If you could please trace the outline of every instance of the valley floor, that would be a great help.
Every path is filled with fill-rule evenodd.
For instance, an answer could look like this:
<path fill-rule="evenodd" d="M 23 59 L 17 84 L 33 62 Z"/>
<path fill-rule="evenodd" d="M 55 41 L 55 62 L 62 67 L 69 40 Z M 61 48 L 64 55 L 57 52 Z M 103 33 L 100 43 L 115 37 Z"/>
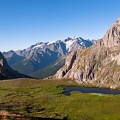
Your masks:
<path fill-rule="evenodd" d="M 87 93 L 85 94 L 78 92 L 72 92 L 70 96 L 67 96 L 62 93 L 64 93 L 63 86 L 72 85 L 77 85 L 71 80 L 64 79 L 62 80 L 53 80 L 51 79 L 47 80 L 43 80 L 23 79 L 16 79 L 18 80 L 14 80 L 0 81 L 0 109 L 10 111 L 10 113 L 19 114 L 30 117 L 45 118 L 63 119 L 76 120 L 119 120 L 120 118 L 120 95 L 108 95 L 100 94 L 102 95 L 96 94 L 91 94 Z M 61 86 L 62 87 L 57 87 L 57 86 Z"/>

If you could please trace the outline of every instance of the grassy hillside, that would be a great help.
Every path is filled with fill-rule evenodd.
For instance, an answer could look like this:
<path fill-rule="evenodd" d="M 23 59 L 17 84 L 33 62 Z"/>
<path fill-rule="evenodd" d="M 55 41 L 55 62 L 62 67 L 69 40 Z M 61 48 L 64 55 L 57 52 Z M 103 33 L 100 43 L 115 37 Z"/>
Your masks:
<path fill-rule="evenodd" d="M 35 63 L 31 60 L 26 61 L 22 60 L 23 61 L 20 61 L 11 66 L 12 68 L 13 69 L 23 74 L 27 74 L 26 75 L 31 73 L 35 71 L 36 70 L 38 70 L 39 65 Z"/>
<path fill-rule="evenodd" d="M 32 76 L 30 77 L 42 79 L 47 77 L 52 76 L 62 67 L 64 66 L 65 62 L 65 58 L 62 58 L 58 60 L 52 64 L 46 67 L 35 72 L 29 75 Z"/>
<path fill-rule="evenodd" d="M 89 94 L 85 94 L 78 92 L 72 92 L 71 96 L 66 96 L 62 93 L 64 92 L 63 87 L 61 87 L 57 88 L 58 85 L 64 86 L 65 85 L 75 85 L 75 83 L 71 80 L 63 79 L 65 80 L 41 80 L 43 81 L 28 79 L 17 79 L 19 80 L 4 81 L 0 81 L 0 105 L 1 109 L 6 109 L 6 108 L 10 111 L 14 113 L 20 113 L 29 116 L 33 116 L 47 118 L 57 118 L 61 119 L 65 118 L 71 120 L 119 120 L 120 118 L 120 95 L 109 95 Z"/>

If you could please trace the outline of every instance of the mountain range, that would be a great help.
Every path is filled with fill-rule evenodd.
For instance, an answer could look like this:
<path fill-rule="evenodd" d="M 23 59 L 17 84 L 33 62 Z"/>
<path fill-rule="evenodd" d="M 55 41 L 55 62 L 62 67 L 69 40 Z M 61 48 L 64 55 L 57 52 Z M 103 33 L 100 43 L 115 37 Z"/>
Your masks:
<path fill-rule="evenodd" d="M 47 42 L 45 43 L 41 42 L 31 46 L 28 48 L 23 50 L 13 51 L 4 52 L 3 55 L 0 51 L 0 79 L 12 79 L 16 78 L 29 77 L 25 75 L 22 74 L 32 75 L 30 76 L 35 76 L 35 78 L 45 78 L 54 75 L 53 78 L 59 78 L 57 79 L 66 78 L 71 78 L 77 82 L 77 83 L 86 84 L 90 84 L 101 87 L 102 86 L 108 87 L 114 89 L 120 86 L 120 18 L 118 18 L 115 22 L 108 30 L 104 36 L 100 39 L 96 41 L 85 40 L 80 37 L 75 37 L 71 38 L 69 37 L 62 41 L 63 40 L 58 40 L 54 42 Z M 11 67 L 8 66 L 10 65 Z"/>
<path fill-rule="evenodd" d="M 69 37 L 63 40 L 59 40 L 51 42 L 40 42 L 36 44 L 31 46 L 28 48 L 23 50 L 13 51 L 12 50 L 7 52 L 3 52 L 3 54 L 6 59 L 8 63 L 11 67 L 12 68 L 17 71 L 23 74 L 29 75 L 36 78 L 41 78 L 40 74 L 39 76 L 39 71 L 42 70 L 43 72 L 43 68 L 49 67 L 50 69 L 50 65 L 54 63 L 59 59 L 61 59 L 63 60 L 62 64 L 60 64 L 53 70 L 55 71 L 51 74 L 48 75 L 53 75 L 54 72 L 55 75 L 55 73 L 59 68 L 63 66 L 65 62 L 64 61 L 62 58 L 63 57 L 70 53 L 70 52 L 75 50 L 78 48 L 83 48 L 90 47 L 93 43 L 94 42 L 90 40 L 86 40 L 80 37 L 74 36 L 73 38 Z M 53 68 L 52 66 L 51 70 Z M 47 77 L 49 76 L 44 76 Z"/>
<path fill-rule="evenodd" d="M 77 83 L 86 84 L 92 84 L 98 86 L 103 86 L 113 88 L 118 88 L 116 87 L 120 86 L 120 19 L 119 17 L 106 33 L 103 37 L 103 38 L 94 43 L 94 45 L 88 48 L 81 49 L 77 49 L 77 50 L 72 52 L 66 57 L 66 61 L 64 66 L 56 73 L 54 77 L 59 78 L 71 78 L 75 80 L 76 80 Z"/>

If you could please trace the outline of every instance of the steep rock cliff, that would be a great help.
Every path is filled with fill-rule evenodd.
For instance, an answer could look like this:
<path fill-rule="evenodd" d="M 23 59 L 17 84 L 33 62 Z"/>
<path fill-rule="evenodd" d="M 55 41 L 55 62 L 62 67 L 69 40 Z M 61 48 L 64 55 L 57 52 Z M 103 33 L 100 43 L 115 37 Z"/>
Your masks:
<path fill-rule="evenodd" d="M 116 88 L 116 87 L 120 86 L 120 18 L 116 20 L 116 21 L 110 28 L 102 39 L 98 40 L 92 47 L 84 49 L 78 49 L 78 50 L 73 52 L 67 56 L 66 62 L 65 66 L 58 71 L 55 76 L 55 77 L 60 78 L 65 77 L 72 78 L 76 80 L 76 82 L 84 84 L 88 83 L 100 86 L 104 86 L 112 88 Z"/>

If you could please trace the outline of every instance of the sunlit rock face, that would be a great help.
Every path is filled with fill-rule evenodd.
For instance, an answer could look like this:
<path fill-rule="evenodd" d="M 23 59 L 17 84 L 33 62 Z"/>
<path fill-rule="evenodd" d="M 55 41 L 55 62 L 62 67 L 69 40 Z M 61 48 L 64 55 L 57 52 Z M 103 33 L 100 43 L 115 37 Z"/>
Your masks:
<path fill-rule="evenodd" d="M 75 79 L 77 83 L 81 83 L 84 84 L 88 83 L 100 86 L 104 86 L 112 88 L 116 88 L 116 87 L 120 86 L 120 18 L 116 20 L 116 21 L 110 28 L 106 33 L 104 37 L 96 42 L 93 46 L 89 48 L 79 49 L 69 54 L 66 59 L 66 64 L 56 73 L 55 77 L 57 78 L 61 78 L 66 77 Z M 72 60 L 73 56 L 75 56 L 74 58 L 76 59 Z"/>
<path fill-rule="evenodd" d="M 115 22 L 110 28 L 105 35 L 101 41 L 101 44 L 105 46 L 106 47 L 112 48 L 116 47 L 120 45 L 120 18 L 118 18 Z"/>

